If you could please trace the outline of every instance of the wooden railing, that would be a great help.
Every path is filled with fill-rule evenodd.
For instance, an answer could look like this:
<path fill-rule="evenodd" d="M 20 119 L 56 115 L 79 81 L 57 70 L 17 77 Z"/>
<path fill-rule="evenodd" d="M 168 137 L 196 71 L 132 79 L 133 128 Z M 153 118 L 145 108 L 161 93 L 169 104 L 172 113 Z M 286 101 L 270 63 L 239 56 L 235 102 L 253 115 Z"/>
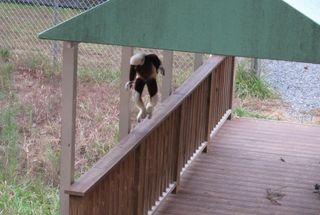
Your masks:
<path fill-rule="evenodd" d="M 215 131 L 230 114 L 232 98 L 233 72 L 234 57 L 226 57 L 216 56 L 211 58 L 204 64 L 179 88 L 157 108 L 152 118 L 141 123 L 124 139 L 66 191 L 70 196 L 70 214 L 111 214 L 128 215 L 134 214 L 139 215 L 151 213 L 169 193 L 178 191 L 180 178 L 184 170 L 195 156 L 206 149 L 207 142 L 210 141 L 210 131 Z"/>

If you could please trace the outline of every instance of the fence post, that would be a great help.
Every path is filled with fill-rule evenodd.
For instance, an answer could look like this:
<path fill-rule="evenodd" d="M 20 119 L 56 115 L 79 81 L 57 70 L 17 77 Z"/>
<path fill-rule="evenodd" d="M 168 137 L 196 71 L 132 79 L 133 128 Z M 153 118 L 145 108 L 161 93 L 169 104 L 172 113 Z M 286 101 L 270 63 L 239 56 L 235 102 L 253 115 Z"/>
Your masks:
<path fill-rule="evenodd" d="M 53 60 L 52 64 L 53 70 L 54 72 L 57 68 L 58 63 L 59 47 L 59 42 L 57 41 L 53 41 L 52 44 Z M 54 0 L 53 15 L 53 24 L 56 25 L 60 22 L 59 11 L 59 0 Z"/>
<path fill-rule="evenodd" d="M 230 90 L 229 101 L 229 109 L 232 110 L 233 97 L 234 93 L 234 86 L 235 70 L 234 72 L 235 68 L 235 58 L 233 55 L 231 58 L 231 71 L 228 71 L 231 73 L 230 78 L 230 87 L 229 92 Z M 230 114 L 230 116 L 228 118 L 230 121 L 232 117 L 232 114 Z"/>
<path fill-rule="evenodd" d="M 171 95 L 172 91 L 172 75 L 173 57 L 173 52 L 171 51 L 164 51 L 163 54 L 163 64 L 165 71 L 165 75 L 163 78 L 162 82 L 161 95 L 161 99 L 162 101 L 166 99 L 167 97 Z"/>
<path fill-rule="evenodd" d="M 257 58 L 252 58 L 251 61 L 251 71 L 255 73 L 259 78 L 260 76 L 259 60 Z"/>
<path fill-rule="evenodd" d="M 61 129 L 61 144 L 60 167 L 60 213 L 63 215 L 69 215 L 69 195 L 64 192 L 71 184 L 74 180 L 74 170 L 75 148 L 75 130 L 76 108 L 77 75 L 78 43 L 63 42 L 63 60 L 62 83 L 62 94 Z"/>
<path fill-rule="evenodd" d="M 133 54 L 133 48 L 131 47 L 122 47 L 121 58 L 121 75 L 120 96 L 120 105 L 119 126 L 119 136 L 120 140 L 126 136 L 127 136 L 130 131 L 131 127 L 130 118 L 130 92 L 125 90 L 124 88 L 125 84 L 129 81 L 130 61 L 130 59 Z"/>

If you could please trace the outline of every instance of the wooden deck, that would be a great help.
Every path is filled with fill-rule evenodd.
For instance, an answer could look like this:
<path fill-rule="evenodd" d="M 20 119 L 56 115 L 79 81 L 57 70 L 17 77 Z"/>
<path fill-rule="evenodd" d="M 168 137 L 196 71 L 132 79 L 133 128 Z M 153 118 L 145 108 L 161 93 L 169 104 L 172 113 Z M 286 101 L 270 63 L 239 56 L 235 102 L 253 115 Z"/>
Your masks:
<path fill-rule="evenodd" d="M 247 215 L 252 214 L 256 215 L 261 214 L 316 215 L 320 215 L 320 195 L 313 193 L 313 185 L 320 182 L 320 126 L 310 126 L 290 123 L 248 119 L 243 118 L 227 121 L 215 137 L 212 144 L 208 148 L 208 153 L 200 155 L 185 172 L 181 179 L 181 184 L 178 194 L 170 194 L 154 214 L 161 215 L 187 215 L 215 215 L 240 214 Z M 267 199 L 267 189 L 281 192 L 286 195 L 276 204 Z"/>

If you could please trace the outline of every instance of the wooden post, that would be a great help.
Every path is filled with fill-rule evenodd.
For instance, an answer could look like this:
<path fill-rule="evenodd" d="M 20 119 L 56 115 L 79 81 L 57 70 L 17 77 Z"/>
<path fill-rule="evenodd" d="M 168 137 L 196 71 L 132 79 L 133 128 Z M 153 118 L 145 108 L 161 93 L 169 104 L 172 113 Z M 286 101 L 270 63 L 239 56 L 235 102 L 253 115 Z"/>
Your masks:
<path fill-rule="evenodd" d="M 62 105 L 61 118 L 62 122 L 61 129 L 61 144 L 60 167 L 60 213 L 63 215 L 69 215 L 69 195 L 64 192 L 74 181 L 74 170 L 75 148 L 75 130 L 76 108 L 77 75 L 78 44 L 70 42 L 63 42 L 63 60 L 62 83 Z"/>
<path fill-rule="evenodd" d="M 257 58 L 252 58 L 251 63 L 251 71 L 255 73 L 258 77 L 260 77 L 260 73 L 259 62 Z"/>
<path fill-rule="evenodd" d="M 202 54 L 199 53 L 195 53 L 194 66 L 194 71 L 196 71 L 203 63 Z"/>
<path fill-rule="evenodd" d="M 164 51 L 163 54 L 163 65 L 165 69 L 165 76 L 164 76 L 162 81 L 161 96 L 162 101 L 166 99 L 167 97 L 171 95 L 172 91 L 172 75 L 173 57 L 173 52 L 171 51 Z"/>
<path fill-rule="evenodd" d="M 229 109 L 232 110 L 233 97 L 234 93 L 234 85 L 235 73 L 234 69 L 235 71 L 235 58 L 236 57 L 232 56 L 231 65 L 231 69 L 230 73 L 231 71 L 230 86 L 230 90 L 229 105 Z M 230 114 L 230 117 L 229 115 L 228 120 L 231 120 L 232 118 L 232 114 Z"/>
<path fill-rule="evenodd" d="M 130 92 L 125 90 L 124 88 L 125 84 L 129 81 L 130 61 L 130 59 L 133 54 L 133 48 L 131 47 L 122 47 L 121 62 L 121 76 L 120 97 L 120 105 L 119 126 L 119 136 L 120 140 L 126 136 L 127 136 L 130 131 L 131 127 L 130 118 Z"/>

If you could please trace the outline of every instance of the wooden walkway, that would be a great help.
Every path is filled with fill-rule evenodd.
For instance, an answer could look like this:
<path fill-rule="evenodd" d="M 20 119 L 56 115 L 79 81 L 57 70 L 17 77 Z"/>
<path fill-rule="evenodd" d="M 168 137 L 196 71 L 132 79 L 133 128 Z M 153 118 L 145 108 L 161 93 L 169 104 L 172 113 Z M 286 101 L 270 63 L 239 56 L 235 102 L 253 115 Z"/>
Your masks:
<path fill-rule="evenodd" d="M 289 215 L 320 215 L 320 195 L 313 193 L 313 185 L 320 182 L 320 126 L 311 126 L 289 123 L 241 118 L 227 121 L 213 140 L 213 144 L 209 145 L 207 154 L 200 155 L 191 165 L 182 176 L 180 188 L 178 194 L 171 194 L 160 206 L 155 214 L 160 215 L 213 215 L 236 215 L 256 215 L 261 214 L 270 215 L 274 214 Z M 273 204 L 267 197 L 267 189 L 271 189 L 271 193 L 281 193 L 286 195 Z M 269 198 L 275 200 L 275 196 Z"/>

